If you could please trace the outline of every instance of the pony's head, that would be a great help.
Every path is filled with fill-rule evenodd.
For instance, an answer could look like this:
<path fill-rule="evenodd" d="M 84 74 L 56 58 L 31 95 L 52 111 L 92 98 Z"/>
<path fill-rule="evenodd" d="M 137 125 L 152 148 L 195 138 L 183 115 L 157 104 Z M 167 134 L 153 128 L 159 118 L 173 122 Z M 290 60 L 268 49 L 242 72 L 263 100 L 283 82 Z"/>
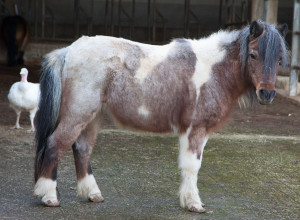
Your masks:
<path fill-rule="evenodd" d="M 255 88 L 257 97 L 261 105 L 262 104 L 271 104 L 276 94 L 275 83 L 279 65 L 286 66 L 287 64 L 287 50 L 284 38 L 287 33 L 288 28 L 286 24 L 280 26 L 270 25 L 260 21 L 253 21 L 249 27 L 243 30 L 245 38 L 243 45 L 244 47 L 242 54 L 242 66 L 243 70 L 250 82 Z"/>

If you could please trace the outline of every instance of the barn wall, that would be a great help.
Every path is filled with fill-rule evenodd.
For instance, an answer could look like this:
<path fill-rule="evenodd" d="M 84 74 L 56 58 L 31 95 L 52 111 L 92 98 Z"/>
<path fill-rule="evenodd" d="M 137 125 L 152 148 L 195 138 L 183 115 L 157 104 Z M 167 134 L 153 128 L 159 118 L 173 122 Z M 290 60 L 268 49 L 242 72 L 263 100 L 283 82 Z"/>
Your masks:
<path fill-rule="evenodd" d="M 46 18 L 45 29 L 45 37 L 41 39 L 42 0 L 6 0 L 6 11 L 2 11 L 2 14 L 14 14 L 14 2 L 18 5 L 19 14 L 26 18 L 30 24 L 31 34 L 31 41 L 25 54 L 25 62 L 40 60 L 43 55 L 54 48 L 66 45 L 82 35 L 88 35 L 87 25 L 88 16 L 92 18 L 92 30 L 91 35 L 111 34 L 110 29 L 105 33 L 105 0 L 80 0 L 80 7 L 82 8 L 79 18 L 80 26 L 79 31 L 79 35 L 75 37 L 75 32 L 74 21 L 75 17 L 74 6 L 74 0 L 45 0 L 47 16 L 53 13 L 55 21 L 55 41 L 51 40 L 53 33 L 52 23 L 50 18 Z M 167 30 L 166 37 L 166 42 L 173 38 L 184 36 L 183 28 L 184 26 L 184 0 L 156 0 L 158 9 L 168 21 L 166 25 Z M 199 19 L 201 36 L 206 35 L 220 29 L 219 18 L 219 0 L 191 0 L 192 10 Z M 135 27 L 135 32 L 132 40 L 147 42 L 148 38 L 147 23 L 147 0 L 136 0 Z M 287 23 L 292 28 L 293 5 L 293 1 L 279 1 L 278 20 L 279 23 Z M 129 38 L 129 36 L 126 23 L 122 23 L 121 37 Z M 123 5 L 126 11 L 130 13 L 131 9 L 131 0 L 123 0 Z M 0 61 L 5 61 L 5 49 L 2 44 L 0 47 Z M 158 44 L 162 39 L 162 28 L 158 24 L 157 35 Z M 117 6 L 118 1 L 115 0 L 114 20 L 116 25 L 118 19 L 117 14 L 118 9 Z M 191 37 L 196 37 L 196 25 L 191 25 Z M 117 27 L 115 26 L 114 36 L 118 36 Z M 108 16 L 107 24 L 111 24 L 110 16 Z M 61 39 L 68 42 L 62 42 Z"/>

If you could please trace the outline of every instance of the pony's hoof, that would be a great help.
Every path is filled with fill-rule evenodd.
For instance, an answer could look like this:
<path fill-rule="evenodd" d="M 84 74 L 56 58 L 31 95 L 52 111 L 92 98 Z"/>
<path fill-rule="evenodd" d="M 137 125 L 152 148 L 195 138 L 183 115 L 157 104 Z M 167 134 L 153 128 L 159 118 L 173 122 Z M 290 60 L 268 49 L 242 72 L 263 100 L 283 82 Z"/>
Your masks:
<path fill-rule="evenodd" d="M 56 207 L 60 206 L 60 202 L 56 199 L 42 199 L 42 203 L 43 202 L 45 206 L 52 207 Z"/>
<path fill-rule="evenodd" d="M 202 213 L 206 212 L 205 208 L 203 208 L 200 204 L 192 203 L 194 204 L 189 204 L 188 206 L 188 210 L 192 212 Z"/>
<path fill-rule="evenodd" d="M 97 202 L 97 203 L 105 201 L 104 200 L 104 199 L 102 195 L 100 194 L 94 194 L 89 196 L 89 200 L 92 202 Z"/>

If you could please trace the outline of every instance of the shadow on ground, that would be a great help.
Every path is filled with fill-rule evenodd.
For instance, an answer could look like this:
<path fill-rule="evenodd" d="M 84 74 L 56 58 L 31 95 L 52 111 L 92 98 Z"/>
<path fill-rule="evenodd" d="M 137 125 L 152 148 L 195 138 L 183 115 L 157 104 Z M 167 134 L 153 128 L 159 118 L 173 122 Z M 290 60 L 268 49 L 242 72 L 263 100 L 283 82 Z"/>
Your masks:
<path fill-rule="evenodd" d="M 196 214 L 180 208 L 177 193 L 180 181 L 180 174 L 177 168 L 178 141 L 174 135 L 161 136 L 117 130 L 108 118 L 104 119 L 103 128 L 99 133 L 92 159 L 92 165 L 95 177 L 105 199 L 104 203 L 92 203 L 76 198 L 76 182 L 74 164 L 72 152 L 68 152 L 60 163 L 58 175 L 58 187 L 61 198 L 61 207 L 55 208 L 50 208 L 42 206 L 39 200 L 32 196 L 33 182 L 34 135 L 22 130 L 9 130 L 15 121 L 15 114 L 8 106 L 6 96 L 11 83 L 19 80 L 18 70 L 10 68 L 2 70 L 0 74 L 0 109 L 2 113 L 0 119 L 0 219 L 183 219 L 300 219 L 300 199 L 300 117 L 299 106 L 292 104 L 285 99 L 278 97 L 273 106 L 257 106 L 248 110 L 240 110 L 236 108 L 231 118 L 222 130 L 211 137 L 205 149 L 202 167 L 200 171 L 198 185 L 201 197 L 206 204 L 207 213 L 201 214 Z M 20 122 L 26 128 L 30 127 L 28 114 L 24 114 Z M 38 68 L 31 67 L 32 72 L 37 75 L 32 77 L 33 81 L 37 80 Z"/>

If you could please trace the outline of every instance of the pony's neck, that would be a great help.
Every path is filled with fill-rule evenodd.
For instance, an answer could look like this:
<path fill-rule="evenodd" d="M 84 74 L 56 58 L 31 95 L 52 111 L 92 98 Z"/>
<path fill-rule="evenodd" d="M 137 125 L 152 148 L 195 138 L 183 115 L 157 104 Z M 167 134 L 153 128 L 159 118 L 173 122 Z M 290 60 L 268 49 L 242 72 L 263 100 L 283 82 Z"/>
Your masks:
<path fill-rule="evenodd" d="M 216 77 L 219 77 L 219 80 L 225 80 L 226 82 L 223 86 L 224 93 L 229 94 L 232 102 L 236 102 L 241 96 L 251 89 L 251 84 L 247 76 L 247 69 L 243 70 L 246 72 L 242 73 L 242 63 L 240 57 L 240 44 L 237 39 L 237 41 L 231 43 L 231 45 L 227 46 L 227 53 L 226 58 L 223 62 L 219 63 L 215 73 L 216 73 Z"/>

